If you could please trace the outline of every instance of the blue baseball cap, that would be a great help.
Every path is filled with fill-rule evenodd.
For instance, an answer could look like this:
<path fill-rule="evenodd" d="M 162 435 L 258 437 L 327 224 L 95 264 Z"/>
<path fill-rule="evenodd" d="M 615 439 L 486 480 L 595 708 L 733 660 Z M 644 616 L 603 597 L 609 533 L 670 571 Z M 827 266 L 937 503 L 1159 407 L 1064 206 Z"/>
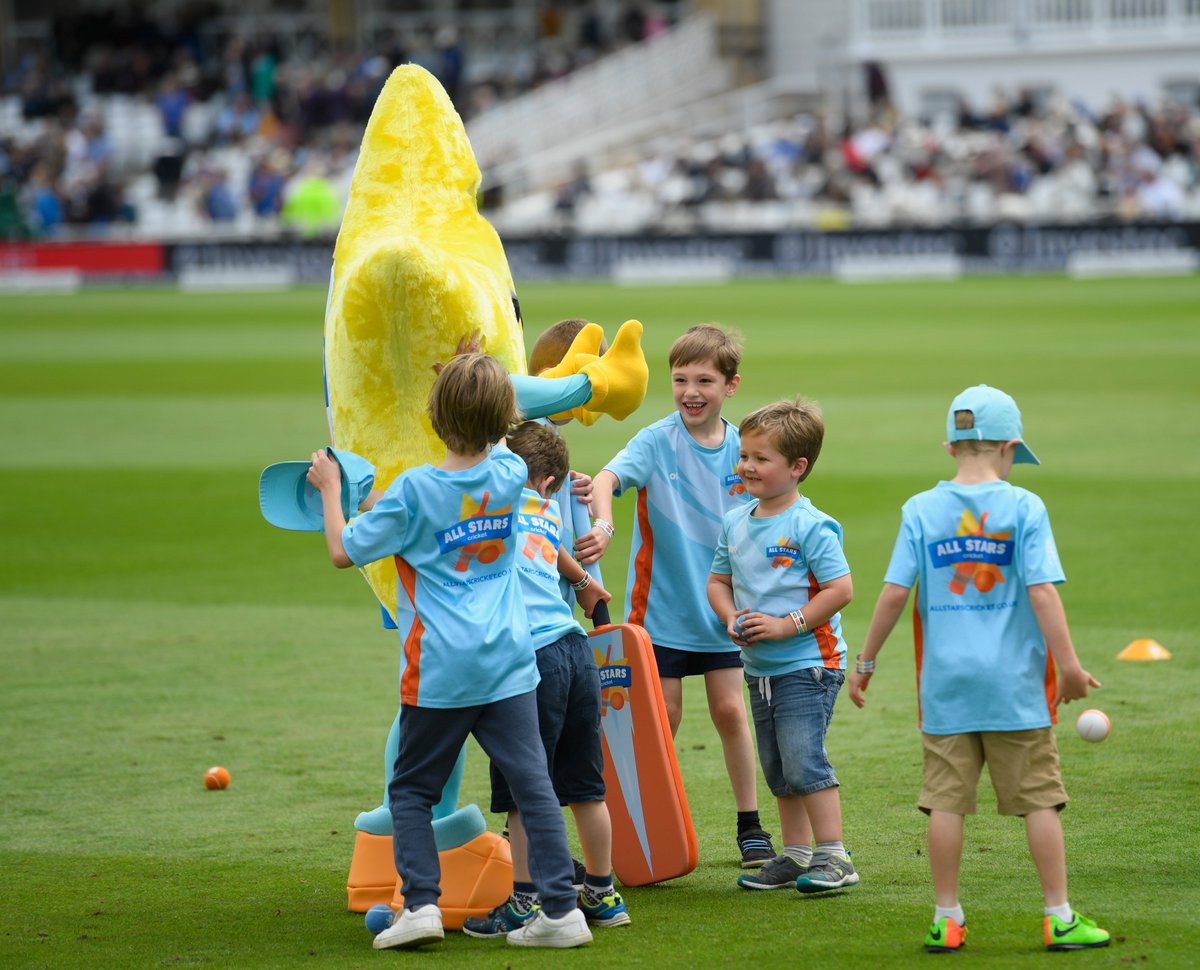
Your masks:
<path fill-rule="evenodd" d="M 293 531 L 323 531 L 323 507 L 320 493 L 307 482 L 306 475 L 311 465 L 311 461 L 287 461 L 273 464 L 264 469 L 260 477 L 259 490 L 260 509 L 265 519 L 274 526 Z M 342 511 L 347 519 L 356 514 L 359 506 L 374 486 L 375 468 L 369 461 L 354 453 L 327 447 L 325 452 L 340 465 Z"/>
<path fill-rule="evenodd" d="M 1040 464 L 1039 460 L 1022 440 L 1022 424 L 1020 411 L 1014 399 L 1006 393 L 996 388 L 982 384 L 965 389 L 951 403 L 947 417 L 947 440 L 951 443 L 964 440 L 1007 441 L 1016 439 L 1018 443 L 1014 450 L 1014 463 Z M 965 429 L 956 428 L 955 415 L 956 411 L 970 411 L 974 416 L 974 427 Z"/>

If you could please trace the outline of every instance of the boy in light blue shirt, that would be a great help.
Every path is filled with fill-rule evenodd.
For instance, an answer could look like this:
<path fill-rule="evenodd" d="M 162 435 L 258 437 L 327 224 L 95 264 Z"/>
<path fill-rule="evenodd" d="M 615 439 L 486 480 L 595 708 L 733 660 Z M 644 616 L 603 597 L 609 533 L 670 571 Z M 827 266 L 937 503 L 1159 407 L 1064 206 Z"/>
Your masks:
<path fill-rule="evenodd" d="M 631 920 L 612 880 L 612 826 L 605 798 L 601 733 L 601 688 L 595 654 L 570 605 L 560 595 L 558 583 L 562 524 L 555 494 L 570 475 L 567 444 L 553 428 L 539 422 L 526 422 L 507 435 L 507 445 L 526 462 L 528 476 L 518 513 L 516 568 L 532 635 L 541 680 L 537 689 L 538 725 L 558 802 L 572 809 L 585 861 L 580 906 L 590 926 L 627 926 Z M 466 919 L 463 932 L 488 939 L 504 935 L 534 919 L 539 895 L 530 875 L 528 834 L 502 768 L 491 764 L 492 812 L 507 813 L 513 858 L 514 884 L 511 898 L 482 917 Z"/>
<path fill-rule="evenodd" d="M 737 428 L 722 417 L 722 407 L 740 386 L 741 345 L 736 337 L 709 323 L 693 326 L 672 344 L 669 355 L 675 412 L 643 429 L 594 477 L 592 529 L 577 539 L 576 552 L 585 565 L 601 558 L 615 532 L 612 517 L 613 497 L 634 490 L 637 501 L 626 594 L 626 622 L 643 626 L 651 639 L 670 728 L 676 734 L 683 715 L 683 678 L 703 676 L 710 716 L 719 736 L 737 811 L 737 838 L 741 868 L 757 868 L 775 856 L 769 833 L 763 832 L 758 812 L 753 742 L 747 725 L 740 655 L 708 607 L 705 587 L 724 513 L 750 500 L 737 473 L 739 449 Z"/>
<path fill-rule="evenodd" d="M 1038 496 L 1007 481 L 1014 463 L 1041 464 L 1022 439 L 1021 415 L 1013 398 L 997 389 L 981 384 L 960 393 L 949 406 L 945 447 L 958 466 L 955 477 L 909 499 L 903 506 L 899 534 L 863 648 L 850 683 L 850 699 L 862 708 L 878 654 L 916 586 L 914 621 L 920 717 L 924 751 L 924 778 L 918 806 L 929 815 L 929 856 L 935 892 L 935 915 L 924 944 L 931 953 L 955 951 L 965 943 L 965 918 L 957 892 L 965 815 L 975 813 L 977 782 L 986 761 L 1000 814 L 1024 817 L 1030 849 L 1044 892 L 1043 940 L 1050 951 L 1107 946 L 1110 934 L 1070 908 L 1060 812 L 1067 802 L 1053 730 L 1057 704 L 1083 698 L 1099 683 L 1082 668 L 1074 650 L 1057 586 L 1064 577 L 1044 504 Z"/>
<path fill-rule="evenodd" d="M 839 783 L 826 753 L 825 740 L 836 698 L 844 680 L 846 650 L 839 615 L 853 595 L 851 573 L 843 552 L 841 526 L 797 492 L 820 454 L 824 432 L 821 411 L 809 402 L 781 401 L 749 414 L 741 423 L 739 473 L 753 501 L 726 513 L 707 585 L 709 603 L 731 641 L 741 648 L 763 774 L 777 800 L 784 849 L 756 873 L 739 876 L 738 885 L 749 890 L 795 889 L 803 893 L 818 893 L 855 886 L 860 880 L 843 843 Z"/>
<path fill-rule="evenodd" d="M 502 446 L 492 446 L 516 420 L 516 398 L 509 376 L 494 358 L 468 353 L 443 366 L 430 394 L 429 417 L 448 452 L 439 466 L 424 465 L 404 471 L 363 514 L 348 525 L 342 512 L 340 470 L 323 450 L 313 454 L 308 480 L 321 494 L 327 547 L 333 564 L 342 569 L 393 556 L 399 576 L 396 616 L 402 642 L 400 743 L 389 791 L 396 865 L 406 905 L 392 925 L 373 938 L 375 949 L 415 947 L 444 938 L 438 905 L 440 870 L 431 814 L 469 733 L 503 770 L 529 827 L 531 875 L 543 900 L 539 915 L 507 936 L 513 945 L 571 947 L 592 941 L 584 914 L 577 907 L 568 842 L 537 730 L 536 688 L 539 678 L 516 568 L 515 524 L 527 475 L 526 463 Z"/>

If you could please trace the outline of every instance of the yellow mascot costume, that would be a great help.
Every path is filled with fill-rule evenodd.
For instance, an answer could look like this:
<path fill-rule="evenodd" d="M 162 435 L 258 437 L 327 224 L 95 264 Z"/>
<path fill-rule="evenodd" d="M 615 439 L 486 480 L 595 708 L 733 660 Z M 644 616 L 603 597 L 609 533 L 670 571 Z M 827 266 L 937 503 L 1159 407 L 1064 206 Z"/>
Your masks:
<path fill-rule="evenodd" d="M 526 371 L 522 325 L 509 267 L 498 235 L 476 209 L 480 172 L 459 117 L 438 82 L 424 69 L 408 64 L 395 70 L 381 93 L 367 126 L 335 250 L 324 327 L 326 400 L 333 446 L 363 457 L 375 466 L 375 488 L 385 489 L 403 469 L 440 461 L 446 453 L 425 412 L 435 373 L 433 365 L 451 358 L 463 336 L 478 332 L 484 351 L 497 358 L 519 382 Z M 622 419 L 638 407 L 645 393 L 648 374 L 640 346 L 641 324 L 628 320 L 603 358 L 595 355 L 603 332 L 593 324 L 582 331 L 564 361 L 535 392 L 518 384 L 518 398 L 528 416 L 568 412 L 588 425 L 604 412 Z M 447 929 L 504 902 L 511 888 L 511 863 L 507 842 L 488 832 L 475 805 L 454 812 L 460 766 L 434 816 L 443 872 L 441 905 Z M 402 902 L 393 861 L 389 810 L 386 804 L 359 816 L 348 888 L 349 909 L 361 912 L 384 902 L 396 909 Z M 389 559 L 369 565 L 362 571 L 388 616 L 396 617 L 397 572 Z M 386 773 L 390 778 L 397 731 L 396 725 L 385 749 Z M 539 399 L 536 407 L 525 406 L 530 395 Z"/>

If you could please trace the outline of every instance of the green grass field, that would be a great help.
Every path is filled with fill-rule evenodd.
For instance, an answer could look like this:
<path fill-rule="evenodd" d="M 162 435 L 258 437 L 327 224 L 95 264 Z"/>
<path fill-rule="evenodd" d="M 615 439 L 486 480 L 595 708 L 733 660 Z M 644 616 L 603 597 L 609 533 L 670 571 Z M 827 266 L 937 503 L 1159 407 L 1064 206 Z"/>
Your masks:
<path fill-rule="evenodd" d="M 933 902 L 923 842 L 911 637 L 904 623 L 883 654 L 865 712 L 840 701 L 828 744 L 841 780 L 847 840 L 863 878 L 857 890 L 823 899 L 738 891 L 732 801 L 699 685 L 688 684 L 678 751 L 700 842 L 700 867 L 682 880 L 624 893 L 634 922 L 575 954 L 527 952 L 453 933 L 434 953 L 374 955 L 361 917 L 344 909 L 355 814 L 380 802 L 384 738 L 395 711 L 398 650 L 361 578 L 329 567 L 320 537 L 273 530 L 257 512 L 257 473 L 271 461 L 304 457 L 325 440 L 320 357 L 322 289 L 271 295 L 184 296 L 168 290 L 87 292 L 73 297 L 5 297 L 0 307 L 0 542 L 0 715 L 0 967 L 356 967 L 391 960 L 460 967 L 918 966 Z M 1026 967 L 1030 958 L 1095 966 L 1194 967 L 1200 893 L 1197 875 L 1200 598 L 1196 597 L 1200 444 L 1200 280 L 1080 282 L 1022 278 L 852 287 L 813 281 L 744 282 L 722 287 L 621 289 L 598 285 L 526 286 L 520 297 L 531 331 L 566 316 L 587 316 L 610 330 L 630 316 L 644 320 L 652 388 L 641 410 L 626 422 L 568 428 L 574 467 L 593 473 L 641 426 L 671 410 L 666 348 L 689 323 L 712 319 L 745 334 L 744 384 L 725 412 L 733 421 L 767 400 L 802 394 L 822 402 L 829 431 L 806 494 L 842 522 L 858 596 L 842 618 L 852 651 L 861 642 L 906 497 L 953 472 L 941 448 L 946 404 L 961 387 L 986 381 L 1014 393 L 1042 468 L 1018 467 L 1012 479 L 1045 497 L 1069 579 L 1062 592 L 1083 663 L 1105 684 L 1093 701 L 1114 719 L 1114 736 L 1094 746 L 1075 737 L 1073 704 L 1058 730 L 1071 806 L 1064 815 L 1073 903 L 1115 934 L 1109 950 L 1043 957 L 1040 892 L 1019 822 L 995 817 L 990 793 L 968 825 L 961 891 L 971 936 L 959 960 L 976 967 Z M 623 598 L 631 498 L 618 502 L 619 539 L 606 559 L 608 585 Z M 1115 655 L 1137 637 L 1153 637 L 1175 653 L 1167 663 L 1120 663 Z M 473 751 L 462 797 L 487 805 L 486 764 Z M 214 763 L 232 771 L 230 790 L 206 792 L 201 776 Z M 778 832 L 773 803 L 760 787 L 766 828 Z"/>

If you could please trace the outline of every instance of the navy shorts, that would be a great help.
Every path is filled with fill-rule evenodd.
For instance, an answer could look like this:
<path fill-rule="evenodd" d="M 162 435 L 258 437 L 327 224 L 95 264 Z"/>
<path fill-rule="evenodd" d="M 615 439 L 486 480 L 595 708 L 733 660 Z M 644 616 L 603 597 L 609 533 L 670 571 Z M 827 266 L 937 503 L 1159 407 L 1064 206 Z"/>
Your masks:
<path fill-rule="evenodd" d="M 603 759 L 601 740 L 601 696 L 598 670 L 593 650 L 586 636 L 570 633 L 537 651 L 536 656 L 541 679 L 536 692 L 539 727 L 552 783 L 560 806 L 604 800 Z M 491 812 L 506 813 L 517 807 L 503 774 L 492 764 L 490 770 L 492 791 Z"/>
<path fill-rule="evenodd" d="M 689 675 L 701 675 L 711 670 L 730 668 L 741 668 L 743 665 L 739 650 L 712 652 L 689 651 L 657 645 L 653 645 L 658 670 L 660 678 L 672 678 L 679 679 Z"/>

